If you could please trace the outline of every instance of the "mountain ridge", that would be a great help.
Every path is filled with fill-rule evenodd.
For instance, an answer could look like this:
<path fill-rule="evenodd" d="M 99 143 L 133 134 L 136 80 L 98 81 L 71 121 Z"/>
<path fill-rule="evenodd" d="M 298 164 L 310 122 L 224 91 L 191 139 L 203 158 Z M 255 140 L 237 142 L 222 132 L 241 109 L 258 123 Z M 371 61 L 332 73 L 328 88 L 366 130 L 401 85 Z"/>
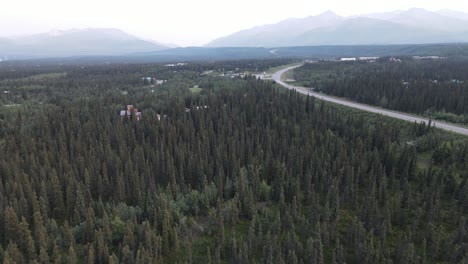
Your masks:
<path fill-rule="evenodd" d="M 408 10 L 399 10 L 390 12 L 346 17 L 342 17 L 331 11 L 327 11 L 319 15 L 302 18 L 287 19 L 276 23 L 243 30 L 234 33 L 214 40 L 204 46 L 209 47 L 276 47 L 299 46 L 332 45 L 360 45 L 383 44 L 426 44 L 437 43 L 468 42 L 468 13 L 465 20 L 461 19 L 464 13 L 453 11 L 443 11 L 433 12 L 420 8 L 413 8 Z"/>
<path fill-rule="evenodd" d="M 162 50 L 170 48 L 157 42 L 144 40 L 118 29 L 112 28 L 86 28 L 84 29 L 56 30 L 44 33 L 6 38 L 0 38 L 0 57 L 8 57 L 12 59 L 58 57 L 83 56 L 97 56 L 120 55 L 130 53 Z"/>

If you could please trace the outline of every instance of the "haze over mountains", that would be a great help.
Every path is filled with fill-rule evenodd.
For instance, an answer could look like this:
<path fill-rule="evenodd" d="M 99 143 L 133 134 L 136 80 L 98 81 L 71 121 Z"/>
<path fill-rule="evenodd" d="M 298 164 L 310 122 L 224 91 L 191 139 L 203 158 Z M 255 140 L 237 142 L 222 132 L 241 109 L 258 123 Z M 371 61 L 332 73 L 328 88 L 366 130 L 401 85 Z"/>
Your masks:
<path fill-rule="evenodd" d="M 242 58 L 252 56 L 256 57 L 287 56 L 280 47 L 343 45 L 381 45 L 404 44 L 461 43 L 468 43 L 468 14 L 450 10 L 443 10 L 432 12 L 422 9 L 414 8 L 409 10 L 370 14 L 348 17 L 343 17 L 329 11 L 319 15 L 302 18 L 293 18 L 282 21 L 276 24 L 266 25 L 244 30 L 212 41 L 203 48 L 179 48 L 175 45 L 165 44 L 152 40 L 142 39 L 124 32 L 118 29 L 106 28 L 97 28 L 57 31 L 20 37 L 0 38 L 0 60 L 5 60 L 47 58 L 55 58 L 83 56 L 135 56 L 140 57 L 149 56 L 160 59 L 167 59 L 171 58 L 188 59 L 205 57 L 210 58 Z M 257 49 L 253 50 L 243 49 L 206 49 L 210 48 L 224 48 L 235 47 L 249 48 L 265 47 L 265 50 Z"/>
<path fill-rule="evenodd" d="M 162 44 L 152 41 L 143 40 L 117 29 L 92 28 L 86 29 L 59 31 L 54 31 L 46 33 L 12 38 L 0 38 L 0 59 L 4 59 L 7 57 L 11 59 L 58 57 L 83 56 L 98 56 L 119 55 L 137 52 L 156 51 L 170 48 Z"/>
<path fill-rule="evenodd" d="M 276 24 L 261 26 L 241 31 L 215 40 L 205 46 L 211 47 L 226 47 L 230 46 L 257 47 L 311 46 L 322 45 L 364 45 L 387 44 L 411 44 L 468 42 L 468 14 L 455 11 L 443 10 L 436 12 L 432 12 L 422 9 L 414 8 L 406 11 L 397 11 L 385 13 L 380 13 L 348 17 L 343 17 L 329 11 L 319 15 L 300 19 L 288 19 Z"/>

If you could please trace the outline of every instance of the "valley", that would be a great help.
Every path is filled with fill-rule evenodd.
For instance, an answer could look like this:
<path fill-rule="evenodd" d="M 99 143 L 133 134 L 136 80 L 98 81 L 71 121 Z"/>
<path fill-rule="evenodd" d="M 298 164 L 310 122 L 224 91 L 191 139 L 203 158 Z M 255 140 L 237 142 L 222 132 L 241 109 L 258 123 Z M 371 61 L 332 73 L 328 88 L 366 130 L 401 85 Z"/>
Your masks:
<path fill-rule="evenodd" d="M 24 0 L 3 2 L 0 24 L 0 263 L 7 264 L 434 264 L 468 264 L 468 1 L 419 1 L 420 8 L 414 8 L 415 1 L 378 1 L 356 0 L 313 1 L 293 0 L 281 4 L 262 1 L 240 0 L 231 3 L 211 0 L 187 1 L 165 1 Z"/>

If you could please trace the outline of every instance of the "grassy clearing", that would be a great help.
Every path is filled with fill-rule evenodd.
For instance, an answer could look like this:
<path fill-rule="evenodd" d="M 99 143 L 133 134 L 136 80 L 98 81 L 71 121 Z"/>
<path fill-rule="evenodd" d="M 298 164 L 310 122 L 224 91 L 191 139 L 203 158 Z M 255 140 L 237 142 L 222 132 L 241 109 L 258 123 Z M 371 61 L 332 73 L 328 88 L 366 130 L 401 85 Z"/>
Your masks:
<path fill-rule="evenodd" d="M 292 69 L 291 71 L 285 72 L 281 77 L 282 80 L 294 79 L 294 72 Z"/>
<path fill-rule="evenodd" d="M 433 153 L 429 151 L 425 151 L 427 152 L 422 152 L 417 154 L 417 168 L 421 170 L 426 170 L 430 168 L 432 164 L 432 157 Z"/>
<path fill-rule="evenodd" d="M 270 75 L 276 72 L 285 68 L 286 68 L 294 66 L 302 65 L 302 62 L 295 62 L 297 63 L 293 63 L 286 65 L 270 68 L 266 73 Z M 283 75 L 286 76 L 286 75 L 287 74 Z"/>

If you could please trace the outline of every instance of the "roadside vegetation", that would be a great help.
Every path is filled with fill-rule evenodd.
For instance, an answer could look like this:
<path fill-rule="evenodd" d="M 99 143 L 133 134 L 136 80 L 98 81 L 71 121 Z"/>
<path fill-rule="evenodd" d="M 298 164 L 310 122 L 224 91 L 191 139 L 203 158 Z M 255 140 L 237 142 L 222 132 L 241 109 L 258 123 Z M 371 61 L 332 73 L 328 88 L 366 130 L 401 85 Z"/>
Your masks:
<path fill-rule="evenodd" d="M 398 59 L 386 57 L 379 59 L 375 62 L 358 61 L 354 62 L 322 62 L 307 64 L 294 70 L 294 79 L 300 84 L 331 95 L 348 98 L 355 101 L 376 106 L 425 116 L 444 121 L 466 125 L 468 124 L 468 73 L 466 69 L 468 65 L 468 60 L 464 59 L 417 60 L 410 57 L 405 57 Z"/>

